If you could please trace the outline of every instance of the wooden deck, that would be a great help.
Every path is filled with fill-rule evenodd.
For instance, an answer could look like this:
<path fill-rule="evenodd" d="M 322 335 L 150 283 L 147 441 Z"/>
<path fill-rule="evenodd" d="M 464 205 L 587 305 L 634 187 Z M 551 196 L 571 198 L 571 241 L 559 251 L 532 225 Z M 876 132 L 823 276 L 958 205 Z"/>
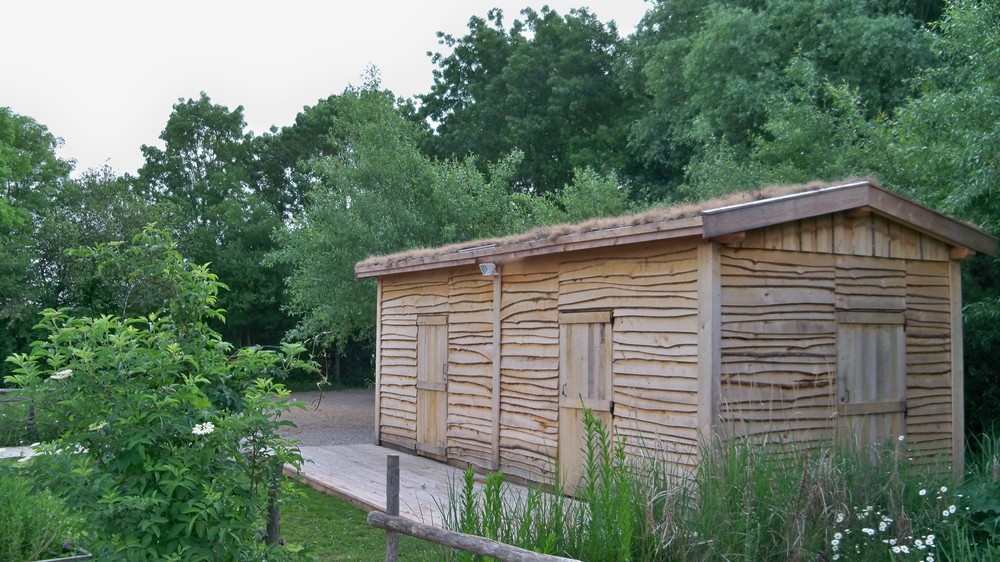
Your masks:
<path fill-rule="evenodd" d="M 309 446 L 299 447 L 305 462 L 298 476 L 309 486 L 347 501 L 367 511 L 385 510 L 386 480 L 386 455 L 398 455 L 400 459 L 400 516 L 427 524 L 441 526 L 443 519 L 442 514 L 447 510 L 450 490 L 459 493 L 464 473 L 457 468 L 429 459 L 370 444 L 363 445 Z M 508 494 L 524 497 L 527 491 L 526 487 L 505 483 Z M 286 468 L 286 474 L 295 477 L 296 471 Z M 477 476 L 477 488 L 481 489 L 483 480 Z"/>

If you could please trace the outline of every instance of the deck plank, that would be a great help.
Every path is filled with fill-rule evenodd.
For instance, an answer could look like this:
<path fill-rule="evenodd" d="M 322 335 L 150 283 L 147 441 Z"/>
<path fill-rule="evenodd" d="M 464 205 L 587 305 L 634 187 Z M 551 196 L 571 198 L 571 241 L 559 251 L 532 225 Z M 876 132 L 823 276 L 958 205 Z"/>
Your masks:
<path fill-rule="evenodd" d="M 386 455 L 400 455 L 400 515 L 409 519 L 431 525 L 442 526 L 444 512 L 448 509 L 449 491 L 459 492 L 463 477 L 463 470 L 426 458 L 397 451 L 372 444 L 328 446 L 301 446 L 300 450 L 305 462 L 297 475 L 293 468 L 286 467 L 286 474 L 293 477 L 297 476 L 306 484 L 320 491 L 341 498 L 366 511 L 385 510 L 386 476 Z M 527 487 L 506 483 L 506 493 L 522 498 L 526 497 Z M 482 478 L 477 478 L 477 491 L 482 491 Z"/>

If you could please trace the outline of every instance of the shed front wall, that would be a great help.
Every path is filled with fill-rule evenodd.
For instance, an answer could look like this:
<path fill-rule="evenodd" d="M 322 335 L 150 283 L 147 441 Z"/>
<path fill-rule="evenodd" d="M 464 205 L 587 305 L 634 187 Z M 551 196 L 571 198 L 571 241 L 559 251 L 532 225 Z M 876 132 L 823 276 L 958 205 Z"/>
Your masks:
<path fill-rule="evenodd" d="M 948 245 L 874 214 L 855 218 L 839 213 L 752 231 L 737 247 L 722 247 L 722 362 L 720 398 L 721 429 L 727 434 L 807 444 L 828 444 L 836 437 L 838 362 L 864 359 L 844 357 L 843 344 L 838 358 L 838 316 L 850 311 L 901 310 L 905 318 L 905 398 L 904 431 L 907 451 L 919 462 L 948 461 L 954 445 L 951 336 L 953 327 L 952 284 Z"/>
<path fill-rule="evenodd" d="M 508 262 L 501 265 L 499 422 L 492 425 L 493 281 L 472 267 L 382 277 L 379 442 L 416 451 L 416 408 L 417 322 L 421 316 L 446 315 L 448 334 L 448 366 L 447 461 L 502 471 L 531 481 L 550 481 L 555 475 L 559 443 L 559 313 L 606 310 L 612 314 L 612 327 L 614 429 L 636 453 L 655 452 L 687 465 L 693 464 L 698 442 L 697 418 L 698 356 L 697 241 L 637 245 L 594 252 L 580 252 Z M 499 466 L 493 466 L 491 455 L 494 426 L 498 429 Z"/>

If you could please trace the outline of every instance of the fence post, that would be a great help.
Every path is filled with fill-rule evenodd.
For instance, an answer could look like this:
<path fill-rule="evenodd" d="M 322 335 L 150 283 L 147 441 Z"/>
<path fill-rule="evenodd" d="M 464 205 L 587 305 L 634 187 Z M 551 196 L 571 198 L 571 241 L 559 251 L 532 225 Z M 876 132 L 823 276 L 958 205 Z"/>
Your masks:
<path fill-rule="evenodd" d="M 399 516 L 399 495 L 400 491 L 399 468 L 399 455 L 387 455 L 387 474 L 386 497 L 386 513 L 393 516 Z M 386 562 L 398 562 L 399 552 L 399 533 L 387 530 L 386 535 Z"/>
<path fill-rule="evenodd" d="M 27 427 L 30 441 L 35 442 L 39 441 L 35 420 L 36 415 L 34 398 L 32 396 L 29 400 Z"/>

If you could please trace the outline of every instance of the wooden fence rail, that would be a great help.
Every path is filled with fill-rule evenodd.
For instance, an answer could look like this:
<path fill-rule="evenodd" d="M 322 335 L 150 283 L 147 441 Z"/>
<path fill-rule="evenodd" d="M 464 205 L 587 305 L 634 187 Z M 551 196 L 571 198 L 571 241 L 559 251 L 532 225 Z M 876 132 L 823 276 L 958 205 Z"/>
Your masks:
<path fill-rule="evenodd" d="M 538 553 L 482 537 L 448 530 L 420 523 L 398 516 L 399 496 L 399 455 L 387 455 L 387 475 L 386 504 L 388 513 L 376 511 L 369 512 L 367 519 L 370 526 L 387 530 L 386 562 L 398 562 L 399 550 L 399 535 L 407 535 L 429 542 L 475 554 L 491 557 L 501 562 L 580 562 L 579 560 Z"/>

